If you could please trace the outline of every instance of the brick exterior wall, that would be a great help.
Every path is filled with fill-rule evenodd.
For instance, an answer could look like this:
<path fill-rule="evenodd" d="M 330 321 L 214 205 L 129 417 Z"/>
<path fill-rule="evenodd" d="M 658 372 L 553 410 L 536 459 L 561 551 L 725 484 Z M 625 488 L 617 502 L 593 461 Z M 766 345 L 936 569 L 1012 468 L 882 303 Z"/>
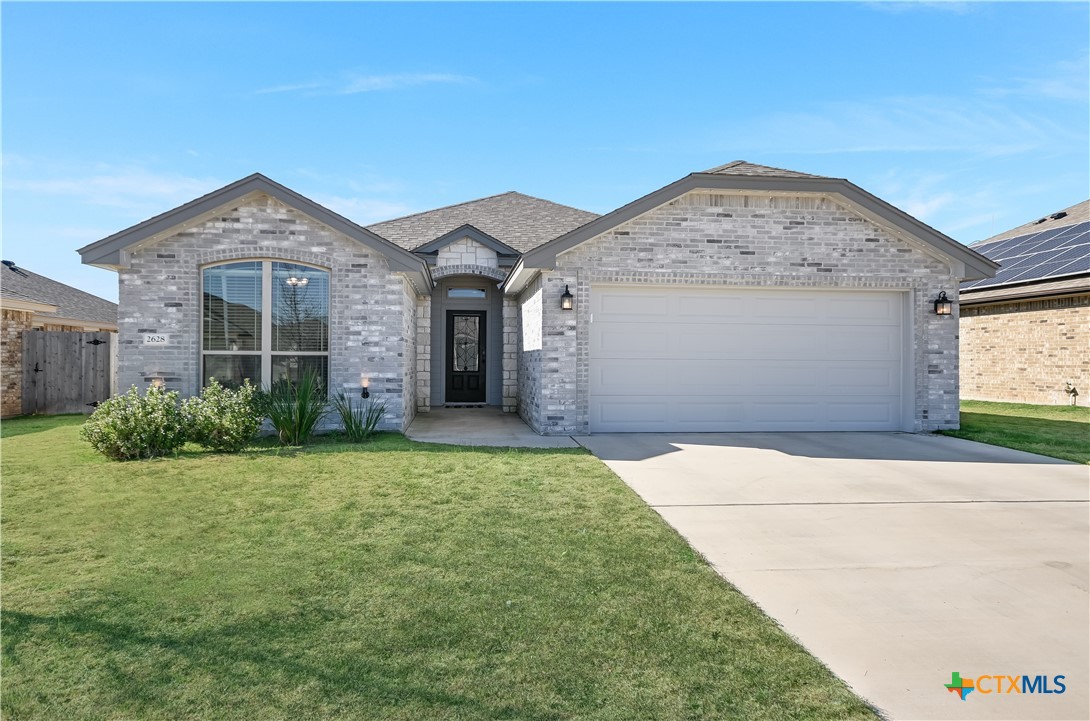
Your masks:
<path fill-rule="evenodd" d="M 942 289 L 954 296 L 959 283 L 946 264 L 828 198 L 808 196 L 765 196 L 693 192 L 649 212 L 558 256 L 556 270 L 543 273 L 538 285 L 526 289 L 520 296 L 524 342 L 531 334 L 526 324 L 537 323 L 537 302 L 540 297 L 541 349 L 520 348 L 519 412 L 536 431 L 548 434 L 586 433 L 588 429 L 589 297 L 593 283 L 610 283 L 899 290 L 908 293 L 912 319 L 915 390 L 913 431 L 956 428 L 959 422 L 957 317 L 934 316 L 931 302 Z M 575 296 L 575 311 L 561 311 L 558 300 L 566 284 Z"/>
<path fill-rule="evenodd" d="M 519 332 L 519 307 L 517 301 L 511 297 L 503 297 L 502 316 L 502 407 L 504 412 L 512 413 L 517 411 L 518 398 Z"/>
<path fill-rule="evenodd" d="M 543 322 L 542 296 L 543 290 L 540 276 L 524 289 L 517 299 L 518 306 L 517 383 L 517 396 L 516 403 L 518 414 L 534 429 L 541 433 L 542 337 Z"/>
<path fill-rule="evenodd" d="M 1080 393 L 1077 400 L 1081 406 L 1090 403 L 1090 294 L 1063 298 L 1015 301 L 961 308 L 961 361 L 962 397 L 968 399 L 1054 405 L 1069 404 L 1071 399 L 1064 391 L 1066 383 L 1072 383 Z"/>
<path fill-rule="evenodd" d="M 136 249 L 128 257 L 128 266 L 119 272 L 119 391 L 134 385 L 145 387 L 155 374 L 165 376 L 167 386 L 189 397 L 198 391 L 200 360 L 200 267 L 217 262 L 255 258 L 302 262 L 330 269 L 331 300 L 329 369 L 331 392 L 359 393 L 361 376 L 369 379 L 371 398 L 387 401 L 388 411 L 382 428 L 401 430 L 412 420 L 416 382 L 413 358 L 416 336 L 415 289 L 408 288 L 405 277 L 391 272 L 384 256 L 267 196 L 259 196 L 200 224 L 155 243 Z M 170 334 L 170 346 L 141 346 L 144 332 Z"/>
<path fill-rule="evenodd" d="M 5 418 L 22 414 L 22 393 L 23 371 L 22 364 L 23 342 L 23 332 L 32 328 L 32 312 L 6 309 L 0 311 L 0 366 L 0 377 L 2 377 L 2 395 L 0 395 L 0 417 Z"/>
<path fill-rule="evenodd" d="M 416 412 L 430 412 L 431 402 L 432 373 L 431 369 L 432 357 L 432 298 L 427 296 L 419 296 L 416 301 L 416 325 L 417 329 L 416 352 L 417 381 L 416 392 Z"/>

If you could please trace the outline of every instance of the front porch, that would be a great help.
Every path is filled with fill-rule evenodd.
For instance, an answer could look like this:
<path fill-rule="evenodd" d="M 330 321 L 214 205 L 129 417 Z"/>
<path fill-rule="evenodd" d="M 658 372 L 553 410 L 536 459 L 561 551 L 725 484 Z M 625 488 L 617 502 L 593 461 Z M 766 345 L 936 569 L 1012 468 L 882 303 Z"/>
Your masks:
<path fill-rule="evenodd" d="M 496 285 L 506 272 L 495 268 L 462 265 L 435 268 L 431 273 L 437 282 L 432 296 L 418 296 L 416 312 L 416 415 L 428 415 L 437 408 L 456 403 L 481 403 L 513 415 L 517 410 L 518 366 L 518 310 L 514 299 L 505 297 Z"/>
<path fill-rule="evenodd" d="M 405 433 L 408 438 L 422 442 L 460 445 L 539 448 L 575 448 L 580 446 L 569 436 L 542 436 L 533 431 L 519 416 L 496 407 L 482 406 L 480 407 L 456 408 L 436 407 L 425 413 L 418 414 Z"/>

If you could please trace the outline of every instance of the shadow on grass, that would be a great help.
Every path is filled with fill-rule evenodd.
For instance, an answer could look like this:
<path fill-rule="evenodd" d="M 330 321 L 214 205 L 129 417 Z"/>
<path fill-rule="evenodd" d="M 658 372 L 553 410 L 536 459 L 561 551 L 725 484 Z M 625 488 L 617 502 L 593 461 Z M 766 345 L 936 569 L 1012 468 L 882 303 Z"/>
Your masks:
<path fill-rule="evenodd" d="M 61 427 L 81 425 L 89 416 L 82 414 L 66 414 L 51 416 L 44 415 L 20 416 L 3 420 L 0 424 L 0 438 L 9 438 L 52 430 Z"/>
<path fill-rule="evenodd" d="M 177 697 L 178 676 L 194 671 L 214 677 L 213 689 L 229 695 L 231 687 L 269 685 L 289 691 L 317 685 L 319 689 L 310 703 L 326 705 L 403 707 L 406 703 L 440 709 L 457 710 L 484 718 L 541 720 L 558 719 L 558 715 L 516 705 L 490 706 L 468 696 L 427 687 L 407 677 L 419 674 L 419 665 L 396 659 L 396 650 L 386 657 L 353 651 L 345 658 L 327 645 L 315 646 L 322 625 L 331 620 L 328 613 L 296 614 L 288 618 L 270 615 L 193 631 L 147 632 L 138 625 L 104 620 L 92 612 L 49 616 L 13 611 L 3 611 L 3 660 L 8 673 L 22 660 L 18 647 L 41 649 L 50 646 L 86 651 L 101 661 L 100 668 L 112 678 L 106 696 L 126 699 L 126 707 L 190 717 L 186 710 L 164 700 Z M 202 690 L 193 689 L 194 698 L 179 700 L 197 709 L 209 701 Z M 170 664 L 147 664 L 147 659 L 168 655 Z M 261 696 L 264 703 L 280 705 L 272 693 Z M 130 671 L 133 667 L 143 669 L 138 678 Z M 326 652 L 315 658 L 314 650 Z"/>
<path fill-rule="evenodd" d="M 224 456 L 233 455 L 239 457 L 267 457 L 272 456 L 293 457 L 301 455 L 356 453 L 363 454 L 378 453 L 480 453 L 492 455 L 513 453 L 531 455 L 586 455 L 590 452 L 583 448 L 539 448 L 488 446 L 468 446 L 420 442 L 411 440 L 399 433 L 382 431 L 369 441 L 361 443 L 349 442 L 342 433 L 330 433 L 316 436 L 305 446 L 283 446 L 272 436 L 259 438 L 248 448 L 237 454 L 219 454 Z M 207 458 L 212 452 L 199 449 L 194 446 L 189 446 L 179 453 L 178 458 Z"/>

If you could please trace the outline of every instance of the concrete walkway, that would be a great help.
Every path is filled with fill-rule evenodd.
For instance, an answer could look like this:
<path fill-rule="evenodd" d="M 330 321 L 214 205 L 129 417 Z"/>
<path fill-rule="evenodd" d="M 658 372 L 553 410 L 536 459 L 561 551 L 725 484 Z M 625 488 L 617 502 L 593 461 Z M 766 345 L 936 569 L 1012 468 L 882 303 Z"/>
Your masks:
<path fill-rule="evenodd" d="M 578 437 L 715 566 L 719 573 L 748 596 L 861 695 L 893 719 L 1090 719 L 1088 643 L 1090 636 L 1090 527 L 1087 504 L 1090 468 L 1040 456 L 941 436 L 875 433 L 757 433 L 749 434 L 637 434 Z M 1064 694 L 997 694 L 990 678 L 964 701 L 944 688 L 956 671 L 963 677 L 1041 675 L 1066 677 Z"/>
<path fill-rule="evenodd" d="M 427 413 L 419 413 L 406 432 L 407 437 L 416 441 L 446 444 L 480 446 L 543 448 L 574 448 L 579 446 L 570 436 L 543 436 L 536 433 L 516 414 L 503 412 L 496 407 L 452 408 L 434 407 Z"/>

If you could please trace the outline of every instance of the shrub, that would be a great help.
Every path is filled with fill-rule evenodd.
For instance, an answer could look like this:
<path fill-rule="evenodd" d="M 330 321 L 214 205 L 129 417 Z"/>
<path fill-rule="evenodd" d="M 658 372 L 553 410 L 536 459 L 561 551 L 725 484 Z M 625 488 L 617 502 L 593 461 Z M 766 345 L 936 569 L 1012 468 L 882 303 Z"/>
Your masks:
<path fill-rule="evenodd" d="M 349 440 L 353 442 L 362 442 L 368 440 L 374 433 L 385 414 L 387 409 L 384 402 L 378 402 L 372 399 L 367 402 L 354 403 L 353 398 L 342 391 L 336 397 L 333 402 L 334 407 L 340 417 L 344 431 Z"/>
<path fill-rule="evenodd" d="M 95 450 L 114 460 L 125 460 L 157 457 L 172 453 L 184 445 L 187 439 L 187 430 L 183 415 L 178 403 L 178 392 L 150 386 L 142 397 L 135 385 L 126 394 L 115 396 L 101 403 L 81 428 L 80 436 L 92 445 Z"/>
<path fill-rule="evenodd" d="M 182 404 L 182 411 L 189 433 L 189 439 L 208 449 L 225 452 L 238 452 L 248 445 L 260 428 L 264 417 L 257 398 L 257 389 L 247 381 L 235 390 L 227 388 L 212 378 L 199 396 L 188 399 Z"/>
<path fill-rule="evenodd" d="M 318 423 L 327 413 L 327 404 L 324 385 L 319 375 L 307 368 L 295 384 L 286 379 L 275 382 L 264 399 L 263 404 L 272 424 L 276 430 L 281 443 L 285 445 L 302 445 L 310 439 Z"/>

